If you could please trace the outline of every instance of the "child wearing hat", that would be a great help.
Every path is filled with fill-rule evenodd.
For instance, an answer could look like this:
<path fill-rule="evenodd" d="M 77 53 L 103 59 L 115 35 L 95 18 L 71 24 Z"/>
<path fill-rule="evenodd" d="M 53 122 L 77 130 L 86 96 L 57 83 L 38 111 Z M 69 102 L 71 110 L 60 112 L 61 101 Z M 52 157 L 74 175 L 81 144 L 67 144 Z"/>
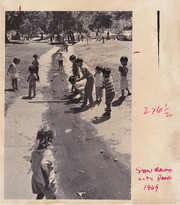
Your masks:
<path fill-rule="evenodd" d="M 121 79 L 120 83 L 121 85 L 122 97 L 124 97 L 124 90 L 127 90 L 128 91 L 128 95 L 131 95 L 131 93 L 128 88 L 128 83 L 127 76 L 128 70 L 127 66 L 128 58 L 126 56 L 122 56 L 120 59 L 120 61 L 122 65 L 123 66 L 119 66 L 119 71 L 121 75 Z"/>
<path fill-rule="evenodd" d="M 33 55 L 34 61 L 33 59 L 32 64 L 34 71 L 34 72 L 37 76 L 37 80 L 39 81 L 40 79 L 38 74 L 39 70 L 39 63 L 37 59 L 38 59 L 38 55 L 36 54 Z"/>
<path fill-rule="evenodd" d="M 112 77 L 110 76 L 111 70 L 110 68 L 105 68 L 101 71 L 103 72 L 103 76 L 104 78 L 103 83 L 101 87 L 101 89 L 105 89 L 106 97 L 105 103 L 107 107 L 106 106 L 105 113 L 102 115 L 104 116 L 111 117 L 111 107 L 112 101 L 115 95 L 115 91 L 114 84 Z"/>

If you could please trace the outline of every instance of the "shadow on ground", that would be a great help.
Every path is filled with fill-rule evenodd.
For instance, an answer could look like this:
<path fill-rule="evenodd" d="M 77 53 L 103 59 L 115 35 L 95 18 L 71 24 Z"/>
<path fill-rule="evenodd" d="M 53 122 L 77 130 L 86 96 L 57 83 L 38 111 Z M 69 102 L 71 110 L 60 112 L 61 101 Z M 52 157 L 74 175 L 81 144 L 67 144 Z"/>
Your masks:
<path fill-rule="evenodd" d="M 90 108 L 88 107 L 83 107 L 85 108 L 78 107 L 74 107 L 76 108 L 71 108 L 67 111 L 63 112 L 67 114 L 72 114 L 70 113 L 74 114 L 83 112 L 88 110 Z"/>
<path fill-rule="evenodd" d="M 112 104 L 113 108 L 114 107 L 120 106 L 123 102 L 125 100 L 126 96 L 122 97 L 122 96 L 118 98 L 120 99 L 115 100 Z"/>

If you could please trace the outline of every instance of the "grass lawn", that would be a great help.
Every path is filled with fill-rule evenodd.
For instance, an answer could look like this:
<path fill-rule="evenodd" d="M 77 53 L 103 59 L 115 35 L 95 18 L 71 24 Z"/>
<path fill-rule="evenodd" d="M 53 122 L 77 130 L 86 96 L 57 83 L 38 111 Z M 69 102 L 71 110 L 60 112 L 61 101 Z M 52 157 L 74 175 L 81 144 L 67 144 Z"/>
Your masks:
<path fill-rule="evenodd" d="M 120 84 L 120 74 L 118 70 L 118 68 L 120 64 L 120 57 L 123 56 L 127 56 L 129 60 L 128 63 L 129 72 L 128 73 L 129 86 L 130 92 L 132 89 L 132 42 L 130 41 L 121 41 L 113 40 L 107 41 L 103 44 L 102 42 L 92 41 L 94 40 L 90 41 L 89 46 L 86 45 L 86 42 L 81 43 L 77 43 L 74 47 L 74 51 L 77 56 L 78 57 L 82 57 L 85 63 L 91 68 L 95 69 L 95 67 L 99 65 L 100 66 L 107 67 L 111 68 L 113 78 L 115 83 L 116 95 L 119 96 L 121 95 Z"/>
<path fill-rule="evenodd" d="M 52 46 L 48 44 L 42 43 L 31 43 L 29 44 L 6 44 L 5 49 L 5 97 L 5 115 L 7 114 L 7 110 L 14 101 L 18 96 L 22 95 L 22 92 L 26 90 L 26 94 L 28 91 L 28 85 L 27 80 L 28 72 L 28 68 L 32 63 L 33 57 L 31 56 L 36 53 L 39 57 L 43 54 L 45 53 L 52 48 Z M 8 69 L 11 62 L 13 61 L 14 57 L 19 57 L 21 61 L 19 65 L 18 64 L 19 75 L 20 77 L 18 82 L 18 86 L 20 90 L 21 91 L 15 92 L 8 91 L 6 90 L 12 89 L 10 77 L 6 75 L 7 73 L 7 69 Z"/>

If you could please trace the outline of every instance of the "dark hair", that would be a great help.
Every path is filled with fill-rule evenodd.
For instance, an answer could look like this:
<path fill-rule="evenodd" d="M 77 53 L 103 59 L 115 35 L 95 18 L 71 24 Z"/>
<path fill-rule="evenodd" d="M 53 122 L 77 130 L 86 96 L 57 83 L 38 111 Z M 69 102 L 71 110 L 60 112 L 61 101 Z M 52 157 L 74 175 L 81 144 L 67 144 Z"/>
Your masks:
<path fill-rule="evenodd" d="M 96 70 L 98 71 L 102 71 L 102 67 L 98 66 L 96 66 Z"/>
<path fill-rule="evenodd" d="M 53 139 L 55 135 L 55 131 L 53 127 L 49 125 L 46 125 L 42 127 L 37 133 L 37 140 L 39 140 L 39 145 L 41 145 L 45 148 L 46 148 L 51 144 Z"/>
<path fill-rule="evenodd" d="M 69 58 L 69 60 L 76 60 L 76 56 L 75 55 L 71 55 Z"/>
<path fill-rule="evenodd" d="M 13 61 L 15 64 L 19 63 L 20 61 L 20 59 L 18 58 L 14 58 Z"/>
<path fill-rule="evenodd" d="M 83 59 L 81 58 L 77 58 L 76 61 L 76 63 L 81 62 L 83 62 Z"/>
<path fill-rule="evenodd" d="M 109 68 L 104 68 L 103 70 L 102 68 L 103 75 L 105 73 L 110 75 L 111 71 L 111 69 Z"/>
<path fill-rule="evenodd" d="M 128 58 L 126 56 L 122 56 L 120 59 L 121 62 L 124 61 L 128 62 Z"/>
<path fill-rule="evenodd" d="M 38 58 L 38 55 L 36 54 L 33 55 L 34 58 Z"/>
<path fill-rule="evenodd" d="M 76 79 L 74 75 L 71 75 L 68 80 L 70 80 L 68 81 L 72 84 L 75 84 Z"/>

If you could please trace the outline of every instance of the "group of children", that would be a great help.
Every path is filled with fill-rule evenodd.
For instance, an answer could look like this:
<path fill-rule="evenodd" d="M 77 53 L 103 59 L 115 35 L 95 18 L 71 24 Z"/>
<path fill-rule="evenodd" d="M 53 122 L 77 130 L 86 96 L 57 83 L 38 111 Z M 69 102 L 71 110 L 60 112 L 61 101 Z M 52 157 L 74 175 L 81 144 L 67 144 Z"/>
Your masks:
<path fill-rule="evenodd" d="M 38 59 L 38 55 L 36 54 L 33 55 L 34 60 L 32 62 L 32 66 L 31 66 L 28 68 L 29 74 L 27 78 L 27 82 L 29 83 L 29 94 L 28 96 L 29 98 L 37 96 L 36 95 L 36 82 L 40 80 L 38 72 L 39 72 L 39 63 L 37 59 Z M 14 58 L 12 63 L 10 65 L 8 70 L 7 71 L 7 75 L 11 75 L 10 76 L 12 83 L 12 88 L 14 92 L 19 89 L 17 84 L 19 76 L 18 71 L 18 67 L 16 66 L 20 63 L 20 59 L 18 58 Z M 33 96 L 31 96 L 32 91 L 33 89 Z"/>
<path fill-rule="evenodd" d="M 45 196 L 48 199 L 56 199 L 57 195 L 57 183 L 55 178 L 54 169 L 54 158 L 51 150 L 53 138 L 55 137 L 55 132 L 54 128 L 49 125 L 45 125 L 38 131 L 36 139 L 38 143 L 37 149 L 34 150 L 31 155 L 32 171 L 33 171 L 32 182 L 32 190 L 34 194 L 37 194 L 37 199 L 41 199 Z M 73 67 L 73 75 L 69 77 L 69 81 L 72 85 L 72 91 L 78 92 L 84 100 L 84 103 L 87 103 L 87 99 L 92 103 L 92 98 L 91 94 L 93 82 L 95 78 L 96 96 L 96 102 L 102 101 L 103 94 L 102 90 L 105 89 L 106 93 L 106 98 L 105 102 L 107 106 L 105 110 L 104 116 L 110 116 L 111 110 L 111 104 L 115 94 L 114 82 L 111 76 L 111 68 L 103 68 L 96 65 L 96 71 L 93 76 L 88 68 L 83 66 L 83 59 L 77 58 L 72 54 L 69 59 L 73 63 L 72 69 Z M 121 66 L 119 66 L 119 71 L 121 75 L 121 83 L 122 97 L 124 97 L 124 90 L 127 90 L 129 96 L 131 94 L 128 88 L 128 83 L 127 76 L 128 70 L 127 66 L 128 58 L 124 56 L 120 58 Z M 86 84 L 84 89 L 84 93 L 77 87 L 76 82 L 86 78 Z M 80 78 L 79 68 L 81 69 L 83 75 L 84 76 Z M 34 75 L 34 72 L 31 71 L 31 74 L 28 76 Z"/>
<path fill-rule="evenodd" d="M 72 69 L 73 75 L 69 77 L 69 81 L 72 85 L 71 91 L 75 92 L 80 94 L 83 101 L 82 107 L 86 106 L 88 99 L 90 103 L 90 107 L 94 107 L 96 103 L 100 103 L 102 101 L 103 93 L 103 89 L 105 89 L 105 101 L 106 107 L 105 112 L 103 116 L 111 117 L 111 105 L 115 95 L 115 89 L 113 80 L 111 76 L 111 69 L 106 67 L 104 68 L 96 65 L 95 73 L 94 75 L 89 68 L 83 64 L 83 59 L 79 58 L 72 54 L 69 59 L 72 63 Z M 55 132 L 54 128 L 49 125 L 45 125 L 38 131 L 36 139 L 38 143 L 37 148 L 32 152 L 31 157 L 31 165 L 33 173 L 32 180 L 32 190 L 34 194 L 37 194 L 37 199 L 42 199 L 44 196 L 48 199 L 56 199 L 57 193 L 57 183 L 55 179 L 54 164 L 54 158 L 51 150 L 52 146 L 52 142 L 55 136 Z M 39 66 L 38 57 L 35 53 L 33 56 L 32 66 L 29 67 L 29 74 L 27 80 L 29 84 L 29 97 L 31 98 L 32 89 L 34 93 L 33 96 L 34 98 L 36 94 L 36 82 L 39 81 Z M 127 65 L 128 61 L 127 57 L 124 56 L 120 58 L 121 65 L 119 66 L 119 70 L 121 77 L 121 83 L 122 97 L 124 97 L 124 90 L 127 90 L 129 96 L 131 93 L 128 88 L 128 82 L 127 78 L 128 70 Z M 11 75 L 13 91 L 18 90 L 17 84 L 18 72 L 17 66 L 21 60 L 15 57 L 6 74 Z M 82 81 L 80 80 L 86 79 L 86 83 L 83 91 L 77 86 L 77 82 Z M 61 52 L 58 57 L 59 65 L 59 69 L 63 70 L 63 59 L 64 59 Z M 92 98 L 93 85 L 95 81 L 96 93 L 96 98 L 95 104 Z M 80 71 L 83 73 L 81 78 Z"/>
<path fill-rule="evenodd" d="M 88 107 L 94 107 L 97 102 L 99 105 L 102 100 L 103 94 L 103 89 L 105 89 L 106 96 L 105 97 L 105 103 L 107 107 L 106 106 L 105 112 L 103 116 L 111 117 L 111 106 L 113 99 L 115 95 L 115 89 L 113 80 L 111 76 L 111 69 L 106 67 L 105 68 L 99 67 L 101 66 L 96 66 L 96 71 L 94 75 L 93 75 L 91 71 L 88 67 L 83 65 L 83 59 L 79 58 L 77 58 L 73 55 L 71 55 L 69 59 L 72 63 L 73 73 L 73 75 L 69 77 L 69 81 L 72 85 L 72 87 L 71 92 L 75 91 L 75 92 L 80 94 L 82 99 L 84 100 L 82 106 L 82 108 L 86 107 L 87 102 L 88 98 L 90 103 Z M 124 90 L 127 90 L 128 94 L 128 95 L 132 95 L 128 88 L 128 81 L 127 79 L 128 69 L 127 67 L 128 59 L 125 55 L 120 58 L 121 65 L 119 66 L 119 70 L 121 77 L 121 87 L 122 97 L 124 97 Z M 84 94 L 83 94 L 82 90 L 78 89 L 78 86 L 75 84 L 78 82 L 86 78 L 86 83 L 84 89 Z M 96 95 L 96 101 L 94 102 L 92 97 L 93 85 L 95 81 Z M 79 67 L 83 75 L 80 79 Z"/>

